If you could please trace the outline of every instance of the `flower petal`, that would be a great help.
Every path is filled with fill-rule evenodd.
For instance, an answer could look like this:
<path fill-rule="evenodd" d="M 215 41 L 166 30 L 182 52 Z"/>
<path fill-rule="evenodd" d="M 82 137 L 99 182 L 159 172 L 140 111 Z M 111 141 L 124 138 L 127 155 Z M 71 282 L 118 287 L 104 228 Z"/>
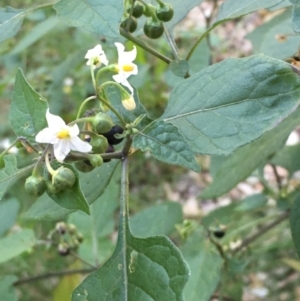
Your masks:
<path fill-rule="evenodd" d="M 69 133 L 71 137 L 78 136 L 78 135 L 80 132 L 79 128 L 77 124 L 74 124 L 74 125 L 70 127 L 71 126 L 67 126 L 68 128 Z"/>
<path fill-rule="evenodd" d="M 52 144 L 57 143 L 58 139 L 55 132 L 53 132 L 53 130 L 49 128 L 45 128 L 38 133 L 35 138 L 36 142 L 41 143 L 50 143 Z"/>
<path fill-rule="evenodd" d="M 53 145 L 54 151 L 54 155 L 58 162 L 63 162 L 63 161 L 66 157 L 70 151 L 71 149 L 70 144 L 70 140 L 68 139 L 59 139 L 57 143 Z"/>
<path fill-rule="evenodd" d="M 92 146 L 88 143 L 83 141 L 78 137 L 76 137 L 78 136 L 74 137 L 70 140 L 70 144 L 71 150 L 77 151 L 85 153 L 90 152 L 92 150 Z"/>
<path fill-rule="evenodd" d="M 133 50 L 127 52 L 123 52 L 122 57 L 122 61 L 124 61 L 128 63 L 129 62 L 131 62 L 136 59 L 137 53 L 136 47 L 134 46 Z"/>
<path fill-rule="evenodd" d="M 124 54 L 125 46 L 123 44 L 116 42 L 115 41 L 115 45 L 117 48 L 119 58 L 121 55 L 122 57 L 123 52 Z"/>
<path fill-rule="evenodd" d="M 47 109 L 46 116 L 47 121 L 49 128 L 51 128 L 53 131 L 58 130 L 63 127 L 67 125 L 66 124 L 62 118 L 58 116 L 54 115 L 49 112 L 49 109 Z"/>

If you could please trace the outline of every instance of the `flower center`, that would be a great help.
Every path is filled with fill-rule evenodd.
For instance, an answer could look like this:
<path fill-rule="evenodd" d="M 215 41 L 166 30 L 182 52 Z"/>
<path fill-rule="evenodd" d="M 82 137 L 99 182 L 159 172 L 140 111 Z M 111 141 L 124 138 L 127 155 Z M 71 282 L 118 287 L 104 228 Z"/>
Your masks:
<path fill-rule="evenodd" d="M 134 66 L 129 64 L 124 64 L 122 67 L 123 71 L 126 72 L 130 72 L 134 70 Z"/>
<path fill-rule="evenodd" d="M 70 138 L 70 134 L 68 130 L 66 129 L 62 129 L 61 131 L 57 133 L 57 138 L 60 139 Z"/>

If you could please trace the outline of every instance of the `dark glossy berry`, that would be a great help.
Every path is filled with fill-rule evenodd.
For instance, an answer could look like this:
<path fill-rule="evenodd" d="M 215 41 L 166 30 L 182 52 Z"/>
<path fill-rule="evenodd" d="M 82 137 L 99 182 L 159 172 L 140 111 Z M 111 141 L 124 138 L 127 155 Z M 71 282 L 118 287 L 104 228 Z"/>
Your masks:
<path fill-rule="evenodd" d="M 97 133 L 101 134 L 107 132 L 113 127 L 113 123 L 112 118 L 108 115 L 104 113 L 101 112 L 94 116 L 94 117 L 92 122 L 93 126 Z"/>
<path fill-rule="evenodd" d="M 131 16 L 125 19 L 121 22 L 120 27 L 126 30 L 127 30 L 127 27 L 129 32 L 132 33 L 137 29 L 137 19 L 136 21 L 135 17 Z M 128 24 L 129 22 L 129 26 Z"/>
<path fill-rule="evenodd" d="M 220 238 L 224 237 L 225 233 L 225 230 L 217 229 L 219 230 L 214 230 L 213 233 L 216 238 Z"/>
<path fill-rule="evenodd" d="M 103 136 L 106 137 L 107 140 L 109 144 L 114 145 L 118 144 L 124 139 L 122 138 L 117 138 L 116 139 L 115 134 L 123 134 L 124 130 L 123 128 L 118 125 L 114 125 L 111 129 L 111 130 L 105 133 L 103 133 Z"/>
<path fill-rule="evenodd" d="M 133 17 L 138 18 L 142 16 L 144 12 L 144 5 L 141 3 L 137 1 L 136 1 L 133 8 L 132 15 Z M 128 8 L 127 11 L 129 14 L 131 10 L 131 8 Z"/>
<path fill-rule="evenodd" d="M 90 164 L 94 167 L 98 167 L 102 165 L 103 164 L 103 160 L 101 156 L 99 155 L 90 155 L 89 158 Z"/>
<path fill-rule="evenodd" d="M 151 19 L 147 20 L 144 26 L 144 32 L 147 37 L 151 39 L 156 39 L 162 36 L 164 32 L 164 28 L 162 22 Z"/>
<path fill-rule="evenodd" d="M 63 256 L 65 256 L 69 254 L 70 253 L 70 249 L 68 245 L 65 243 L 60 243 L 58 246 L 58 253 Z"/>
<path fill-rule="evenodd" d="M 106 153 L 111 153 L 115 152 L 115 150 L 113 146 L 114 145 L 109 144 L 108 149 L 107 147 Z M 106 163 L 111 161 L 111 159 L 103 159 L 103 162 Z"/>
<path fill-rule="evenodd" d="M 76 169 L 80 171 L 81 172 L 86 173 L 92 171 L 94 168 L 90 163 L 88 160 L 83 160 L 85 161 L 77 161 L 75 164 Z"/>
<path fill-rule="evenodd" d="M 40 176 L 30 176 L 30 177 L 26 179 L 25 186 L 25 191 L 31 195 L 37 197 L 42 195 L 46 190 L 47 186 L 46 182 L 44 178 Z"/>
<path fill-rule="evenodd" d="M 57 172 L 53 177 L 53 183 L 56 188 L 59 189 L 63 190 L 67 188 L 71 188 L 75 183 L 76 181 L 76 177 L 74 173 L 71 169 L 64 167 L 60 167 L 57 171 Z"/>
<path fill-rule="evenodd" d="M 168 4 L 164 4 L 164 5 L 157 8 L 156 11 L 156 15 L 158 19 L 164 22 L 168 22 L 169 21 L 173 18 L 174 12 L 172 5 Z"/>
<path fill-rule="evenodd" d="M 103 135 L 93 135 L 92 139 L 91 137 L 90 145 L 91 143 L 93 153 L 98 154 L 104 153 L 106 150 L 108 146 L 108 142 L 106 137 Z M 112 130 L 111 128 L 110 132 Z"/>

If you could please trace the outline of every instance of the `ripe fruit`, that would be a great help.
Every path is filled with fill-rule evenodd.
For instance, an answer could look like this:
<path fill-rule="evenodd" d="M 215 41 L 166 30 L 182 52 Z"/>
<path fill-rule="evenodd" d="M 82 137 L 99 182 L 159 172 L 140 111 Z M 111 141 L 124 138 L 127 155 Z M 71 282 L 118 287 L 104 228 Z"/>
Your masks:
<path fill-rule="evenodd" d="M 31 176 L 27 178 L 25 184 L 25 191 L 31 195 L 34 196 L 41 196 L 45 191 L 47 187 L 46 182 L 44 178 L 40 176 Z"/>
<path fill-rule="evenodd" d="M 109 144 L 108 149 L 107 147 L 106 153 L 111 153 L 115 152 L 115 150 L 113 146 L 114 145 Z M 103 159 L 103 162 L 106 163 L 111 161 L 111 159 Z"/>
<path fill-rule="evenodd" d="M 103 136 L 106 137 L 107 140 L 109 144 L 114 145 L 118 144 L 124 139 L 122 138 L 117 138 L 116 139 L 115 134 L 122 134 L 124 131 L 125 130 L 121 127 L 117 125 L 114 125 L 111 129 L 111 130 L 105 133 L 103 133 Z"/>
<path fill-rule="evenodd" d="M 147 37 L 151 39 L 156 39 L 162 36 L 164 32 L 164 28 L 162 22 L 152 19 L 148 19 L 150 20 L 147 20 L 144 26 L 144 32 Z"/>

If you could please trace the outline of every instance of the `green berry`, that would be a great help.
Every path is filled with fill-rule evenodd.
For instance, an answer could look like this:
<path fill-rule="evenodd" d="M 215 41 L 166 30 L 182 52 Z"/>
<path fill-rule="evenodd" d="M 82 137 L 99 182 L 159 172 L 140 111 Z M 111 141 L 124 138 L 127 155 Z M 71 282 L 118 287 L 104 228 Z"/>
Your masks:
<path fill-rule="evenodd" d="M 155 7 L 153 5 L 149 4 L 146 6 L 145 6 L 143 14 L 147 17 L 151 17 L 152 15 L 151 10 L 153 10 L 154 12 Z"/>
<path fill-rule="evenodd" d="M 144 26 L 144 32 L 147 37 L 151 39 L 156 39 L 162 36 L 164 32 L 164 28 L 162 22 L 151 19 L 147 20 Z"/>
<path fill-rule="evenodd" d="M 51 182 L 47 182 L 47 189 L 46 189 L 48 193 L 52 194 L 56 194 L 60 192 L 62 190 L 57 187 Z"/>
<path fill-rule="evenodd" d="M 103 133 L 107 132 L 112 128 L 113 124 L 112 118 L 108 115 L 104 113 L 101 112 L 94 116 L 92 123 L 97 133 Z"/>
<path fill-rule="evenodd" d="M 91 171 L 95 168 L 89 164 L 88 164 L 84 161 L 77 161 L 75 164 L 76 169 L 80 171 L 81 172 L 86 173 Z M 88 159 L 87 162 L 89 163 Z"/>
<path fill-rule="evenodd" d="M 98 167 L 102 165 L 103 164 L 103 160 L 101 156 L 99 155 L 90 155 L 89 158 L 89 160 L 92 166 L 94 167 Z"/>
<path fill-rule="evenodd" d="M 30 177 L 26 179 L 25 186 L 25 191 L 31 195 L 34 196 L 41 196 L 45 191 L 47 187 L 46 182 L 44 178 L 40 176 L 30 176 Z"/>
<path fill-rule="evenodd" d="M 156 11 L 156 15 L 158 19 L 164 22 L 168 22 L 169 21 L 173 18 L 174 12 L 172 5 L 168 4 L 164 4 L 164 5 L 157 8 Z"/>
<path fill-rule="evenodd" d="M 64 243 L 60 243 L 58 246 L 58 253 L 63 256 L 65 256 L 69 254 L 70 253 L 70 249 L 68 245 L 69 244 Z"/>
<path fill-rule="evenodd" d="M 58 169 L 56 174 L 53 177 L 53 183 L 56 188 L 59 189 L 63 190 L 67 188 L 71 188 L 75 183 L 76 181 L 76 177 L 73 171 L 70 169 L 62 166 Z"/>
<path fill-rule="evenodd" d="M 107 138 L 103 135 L 93 135 L 91 139 L 90 144 L 91 144 L 93 153 L 98 154 L 104 153 L 106 150 L 108 146 L 108 142 Z"/>
<path fill-rule="evenodd" d="M 142 16 L 144 12 L 144 5 L 137 1 L 136 1 L 133 8 L 132 15 L 133 17 L 138 18 Z M 127 11 L 129 14 L 131 10 L 131 8 L 128 8 Z"/>
<path fill-rule="evenodd" d="M 120 27 L 126 30 L 127 30 L 128 27 L 129 32 L 132 33 L 137 29 L 137 20 L 132 16 L 129 17 L 125 19 L 121 22 Z M 128 24 L 129 22 L 129 26 Z"/>

